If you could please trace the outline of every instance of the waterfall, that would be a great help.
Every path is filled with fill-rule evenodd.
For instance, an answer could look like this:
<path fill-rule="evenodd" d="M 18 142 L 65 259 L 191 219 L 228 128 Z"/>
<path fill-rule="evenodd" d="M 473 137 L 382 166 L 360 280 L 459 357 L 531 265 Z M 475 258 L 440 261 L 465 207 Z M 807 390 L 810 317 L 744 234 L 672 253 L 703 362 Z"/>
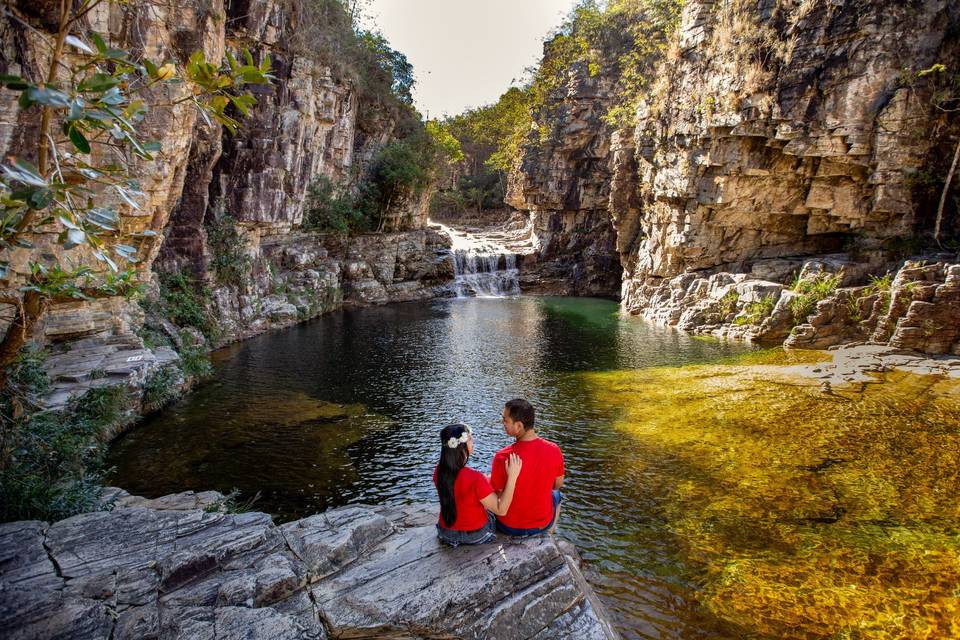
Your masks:
<path fill-rule="evenodd" d="M 448 234 L 452 242 L 451 252 L 454 260 L 455 280 L 454 287 L 457 297 L 502 297 L 520 294 L 519 273 L 516 254 L 491 240 L 475 236 L 440 224 L 442 231 Z"/>

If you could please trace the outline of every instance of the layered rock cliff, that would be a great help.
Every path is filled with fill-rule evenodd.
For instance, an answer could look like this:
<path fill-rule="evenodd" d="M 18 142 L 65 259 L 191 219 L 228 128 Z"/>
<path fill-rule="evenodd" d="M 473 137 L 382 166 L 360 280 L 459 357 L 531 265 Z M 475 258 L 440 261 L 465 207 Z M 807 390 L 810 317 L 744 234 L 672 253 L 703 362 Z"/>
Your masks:
<path fill-rule="evenodd" d="M 193 52 L 202 50 L 209 61 L 223 60 L 226 51 L 250 50 L 259 61 L 269 54 L 274 83 L 251 88 L 258 102 L 235 135 L 206 120 L 189 102 L 152 109 L 141 126 L 144 138 L 161 142 L 157 159 L 134 166 L 147 200 L 140 211 L 122 211 L 123 233 L 151 231 L 157 235 L 133 241 L 139 250 L 138 276 L 150 285 L 148 300 L 163 299 L 164 274 L 189 282 L 218 330 L 205 340 L 208 348 L 351 304 L 372 304 L 443 295 L 454 273 L 447 237 L 425 228 L 430 187 L 392 200 L 380 220 L 378 232 L 349 236 L 301 230 L 310 184 L 323 176 L 348 193 L 364 180 L 379 151 L 404 133 L 400 117 L 415 118 L 412 111 L 388 107 L 357 88 L 357 70 L 330 66 L 339 54 L 323 48 L 352 35 L 348 26 L 327 20 L 330 10 L 342 11 L 338 3 L 176 0 L 172 3 L 101 3 L 80 21 L 78 32 L 97 31 L 113 44 L 154 59 L 184 63 Z M 139 349 L 135 335 L 145 320 L 139 304 L 120 298 L 53 306 L 34 337 L 40 342 L 67 343 L 82 339 L 98 351 L 118 343 L 136 359 L 134 381 L 141 379 L 157 359 Z M 4 72 L 38 78 L 46 55 L 45 7 L 21 2 L 0 20 L 3 35 L 0 67 Z M 5 154 L 28 155 L 37 114 L 19 110 L 15 93 L 0 88 L 0 109 L 6 116 L 0 124 L 0 148 Z M 20 249 L 12 261 L 12 279 L 24 277 L 36 252 Z M 161 85 L 152 97 L 159 102 L 176 102 L 184 97 L 179 84 Z M 150 327 L 180 343 L 162 313 L 147 318 Z M 68 261 L 78 258 L 51 242 L 41 249 Z M 90 372 L 75 373 L 68 382 L 85 382 Z M 129 366 L 106 377 L 122 379 Z M 147 304 L 148 309 L 166 310 L 163 305 Z"/>
<path fill-rule="evenodd" d="M 585 62 L 577 62 L 569 71 L 565 82 L 552 92 L 536 118 L 538 129 L 530 143 L 525 147 L 518 167 L 511 173 L 505 200 L 510 206 L 528 213 L 533 249 L 524 259 L 521 271 L 523 290 L 559 295 L 588 295 L 615 296 L 619 290 L 621 274 L 616 248 L 616 236 L 608 211 L 610 171 L 610 128 L 601 118 L 614 102 L 614 82 L 606 76 L 591 74 Z M 548 45 L 544 56 L 551 55 Z"/>
<path fill-rule="evenodd" d="M 626 311 L 691 331 L 778 342 L 795 332 L 794 344 L 828 345 L 833 338 L 808 339 L 818 302 L 847 287 L 863 287 L 903 266 L 904 257 L 929 258 L 906 269 L 923 268 L 949 290 L 948 264 L 958 257 L 931 242 L 937 204 L 960 131 L 956 71 L 948 68 L 960 53 L 960 6 L 943 0 L 910 3 L 806 0 L 693 0 L 684 4 L 678 29 L 639 94 L 635 127 L 614 129 L 603 116 L 622 98 L 610 93 L 618 78 L 592 73 L 584 59 L 568 68 L 568 81 L 534 117 L 542 132 L 551 123 L 550 135 L 532 136 L 512 177 L 509 203 L 530 213 L 549 249 L 556 238 L 574 251 L 567 263 L 588 264 L 600 247 L 604 256 L 618 255 L 623 269 L 621 300 Z M 940 244 L 950 248 L 958 237 L 960 189 L 955 182 L 945 204 Z M 943 325 L 950 314 L 916 308 L 902 327 Z M 914 347 L 939 352 L 960 350 L 955 338 L 943 341 L 906 340 Z M 895 328 L 876 331 L 865 326 L 850 339 L 897 340 Z M 820 272 L 835 274 L 830 292 L 822 286 Z M 581 231 L 575 243 L 562 233 L 567 228 Z M 607 220 L 612 221 L 615 240 L 608 233 Z"/>
<path fill-rule="evenodd" d="M 932 228 L 931 212 L 921 210 L 911 186 L 918 174 L 931 171 L 936 132 L 949 130 L 933 104 L 933 82 L 909 75 L 955 57 L 957 6 L 942 1 L 917 3 L 828 2 L 691 2 L 685 7 L 675 55 L 662 66 L 665 74 L 639 110 L 634 136 L 637 188 L 642 202 L 639 213 L 622 213 L 625 276 L 624 305 L 632 311 L 655 317 L 661 305 L 650 304 L 672 277 L 685 272 L 726 271 L 760 274 L 782 271 L 781 263 L 770 261 L 856 249 L 858 261 L 883 261 L 893 241 Z"/>

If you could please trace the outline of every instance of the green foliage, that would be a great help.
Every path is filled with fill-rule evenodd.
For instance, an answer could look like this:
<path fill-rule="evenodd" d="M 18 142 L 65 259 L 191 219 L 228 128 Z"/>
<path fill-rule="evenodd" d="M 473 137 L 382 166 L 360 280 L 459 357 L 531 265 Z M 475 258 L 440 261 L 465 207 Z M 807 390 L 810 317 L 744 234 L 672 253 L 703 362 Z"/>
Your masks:
<path fill-rule="evenodd" d="M 447 123 L 436 120 L 430 120 L 425 123 L 426 130 L 439 154 L 446 162 L 451 163 L 462 162 L 465 158 L 460 142 L 453 134 L 450 127 Z"/>
<path fill-rule="evenodd" d="M 58 263 L 49 267 L 37 262 L 30 262 L 31 273 L 27 283 L 19 290 L 23 292 L 36 292 L 49 299 L 57 301 L 88 300 L 110 296 L 136 297 L 143 292 L 143 285 L 136 281 L 136 271 L 132 268 L 119 272 L 96 273 L 90 267 L 82 266 L 71 269 L 63 269 Z"/>
<path fill-rule="evenodd" d="M 324 176 L 318 176 L 309 187 L 303 225 L 310 230 L 345 233 L 353 231 L 382 230 L 390 210 L 410 198 L 420 196 L 434 179 L 438 158 L 445 152 L 422 125 L 402 139 L 386 144 L 372 159 L 366 175 L 354 193 L 348 192 Z"/>
<path fill-rule="evenodd" d="M 0 421 L 2 428 L 3 445 L 0 460 L 0 521 L 35 519 L 53 521 L 98 508 L 105 471 L 104 466 L 105 445 L 101 435 L 130 418 L 131 397 L 124 386 L 93 388 L 62 411 L 40 411 L 35 399 L 49 390 L 49 382 L 42 368 L 42 354 L 26 349 L 11 368 L 9 382 L 0 396 Z"/>
<path fill-rule="evenodd" d="M 893 281 L 893 274 L 888 272 L 884 275 L 879 277 L 873 275 L 869 276 L 870 283 L 866 291 L 866 295 L 881 294 L 885 294 L 889 295 Z"/>
<path fill-rule="evenodd" d="M 203 379 L 211 376 L 213 372 L 213 368 L 207 351 L 205 345 L 201 343 L 197 344 L 192 341 L 192 336 L 186 332 L 181 332 L 182 346 L 179 351 L 181 368 L 188 377 L 196 379 Z"/>
<path fill-rule="evenodd" d="M 731 315 L 736 312 L 739 299 L 739 293 L 734 289 L 726 293 L 721 299 L 719 303 L 719 314 L 722 322 Z"/>
<path fill-rule="evenodd" d="M 171 273 L 159 273 L 160 294 L 162 302 L 162 308 L 157 310 L 179 327 L 193 327 L 199 330 L 209 339 L 217 336 L 217 329 L 216 324 L 209 311 L 210 301 L 210 291 L 200 283 L 194 281 L 186 271 L 180 271 Z"/>
<path fill-rule="evenodd" d="M 758 325 L 762 323 L 764 319 L 770 316 L 776 304 L 776 297 L 772 295 L 767 295 L 757 302 L 749 303 L 744 310 L 744 314 L 736 318 L 734 323 L 738 325 Z"/>
<path fill-rule="evenodd" d="M 468 172 L 475 175 L 480 173 L 484 164 L 495 170 L 506 172 L 510 170 L 526 138 L 532 123 L 530 90 L 511 87 L 493 104 L 469 110 L 459 115 L 447 119 L 445 123 L 451 133 L 459 142 L 468 164 Z"/>
<path fill-rule="evenodd" d="M 791 288 L 800 294 L 789 302 L 794 320 L 797 324 L 806 322 L 807 317 L 816 310 L 817 303 L 829 297 L 836 290 L 843 278 L 842 271 L 835 274 L 821 272 L 812 277 L 802 278 L 797 277 Z"/>
<path fill-rule="evenodd" d="M 586 64 L 590 76 L 603 75 L 617 78 L 618 101 L 605 118 L 612 124 L 623 127 L 632 124 L 638 100 L 653 79 L 656 63 L 664 56 L 670 37 L 678 28 L 682 0 L 612 0 L 602 4 L 596 0 L 582 0 L 571 12 L 556 34 L 546 43 L 544 57 L 530 85 L 534 109 L 549 104 L 551 95 L 566 83 L 569 70 L 576 64 Z"/>
<path fill-rule="evenodd" d="M 363 231 L 369 229 L 369 222 L 357 208 L 350 193 L 338 188 L 327 176 L 319 175 L 313 181 L 308 188 L 303 221 L 303 226 L 308 229 L 321 232 L 346 233 L 353 231 Z"/>
<path fill-rule="evenodd" d="M 148 374 L 144 383 L 142 402 L 145 411 L 156 411 L 180 396 L 180 376 L 175 368 L 167 366 L 155 369 Z"/>
<path fill-rule="evenodd" d="M 211 265 L 220 284 L 242 287 L 249 281 L 253 262 L 246 250 L 246 244 L 235 219 L 224 212 L 222 200 L 214 207 L 211 219 L 206 223 L 207 243 L 211 250 L 213 259 Z"/>
<path fill-rule="evenodd" d="M 391 208 L 409 198 L 419 196 L 429 185 L 433 179 L 436 160 L 438 153 L 429 135 L 422 131 L 403 140 L 392 142 L 380 150 L 371 163 L 367 177 L 358 190 L 355 206 L 369 223 L 370 228 L 383 229 L 386 217 Z"/>

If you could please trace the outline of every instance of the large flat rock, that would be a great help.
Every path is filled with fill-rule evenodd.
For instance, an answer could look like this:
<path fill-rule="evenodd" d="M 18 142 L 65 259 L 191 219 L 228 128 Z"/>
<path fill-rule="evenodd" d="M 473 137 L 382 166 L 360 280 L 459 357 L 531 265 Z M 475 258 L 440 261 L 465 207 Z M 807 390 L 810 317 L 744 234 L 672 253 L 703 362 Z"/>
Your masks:
<path fill-rule="evenodd" d="M 188 508 L 208 502 L 190 494 L 148 501 L 126 497 L 113 511 L 84 514 L 55 523 L 21 522 L 0 525 L 0 637 L 12 640 L 47 638 L 135 639 L 204 639 L 451 638 L 505 640 L 536 639 L 610 639 L 618 637 L 581 573 L 576 558 L 550 535 L 521 540 L 503 538 L 491 544 L 453 549 L 440 545 L 435 536 L 435 509 L 427 504 L 402 507 L 349 506 L 279 526 L 263 513 L 232 514 Z"/>

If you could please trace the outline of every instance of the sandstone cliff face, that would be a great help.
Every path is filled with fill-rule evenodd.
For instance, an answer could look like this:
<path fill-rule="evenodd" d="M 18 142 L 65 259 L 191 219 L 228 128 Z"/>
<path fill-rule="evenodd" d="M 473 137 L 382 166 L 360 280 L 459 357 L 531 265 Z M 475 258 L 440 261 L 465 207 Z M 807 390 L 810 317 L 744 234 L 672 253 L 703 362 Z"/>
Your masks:
<path fill-rule="evenodd" d="M 615 157 L 615 187 L 610 202 L 624 259 L 623 307 L 657 321 L 694 327 L 707 323 L 694 317 L 706 300 L 718 301 L 726 293 L 705 294 L 716 280 L 755 280 L 766 296 L 802 270 L 804 258 L 848 250 L 846 279 L 852 283 L 896 266 L 886 249 L 898 240 L 932 228 L 932 212 L 922 209 L 914 187 L 918 176 L 931 172 L 938 131 L 949 131 L 949 125 L 932 105 L 932 84 L 909 74 L 956 57 L 958 6 L 944 0 L 910 3 L 878 2 L 719 2 L 691 1 L 684 9 L 676 53 L 661 67 L 664 75 L 638 110 L 638 123 L 632 141 L 620 144 Z M 732 309 L 742 311 L 750 296 Z"/>
<path fill-rule="evenodd" d="M 200 3 L 195 0 L 175 0 L 167 3 L 101 3 L 85 17 L 83 27 L 108 35 L 114 44 L 155 59 L 184 59 L 193 51 L 202 50 L 208 59 L 218 60 L 224 55 L 225 39 L 222 23 L 223 6 L 220 0 Z M 150 110 L 141 126 L 143 139 L 159 141 L 162 149 L 154 161 L 135 160 L 135 172 L 146 196 L 140 211 L 120 205 L 122 233 L 141 232 L 148 229 L 161 232 L 169 222 L 171 212 L 184 187 L 197 112 L 188 102 L 170 108 Z M 97 302 L 60 305 L 50 312 L 39 337 L 51 340 L 68 340 L 92 336 L 129 333 L 141 315 L 136 307 L 122 300 L 106 300 Z M 41 33 L 5 15 L 0 20 L 0 67 L 4 72 L 38 79 L 48 63 L 49 44 Z M 0 153 L 33 159 L 39 116 L 36 110 L 24 113 L 17 105 L 18 94 L 0 88 Z M 11 257 L 15 282 L 25 276 L 28 262 L 40 252 L 60 255 L 69 262 L 80 257 L 91 263 L 95 262 L 79 248 L 68 254 L 54 243 L 55 231 L 41 241 L 37 251 L 17 250 Z M 145 276 L 159 251 L 161 237 L 125 240 L 138 248 Z M 164 84 L 153 87 L 151 97 L 155 102 L 172 103 L 184 97 L 182 85 Z M 43 5 L 20 1 L 15 8 L 29 19 L 43 20 Z"/>
<path fill-rule="evenodd" d="M 249 48 L 259 60 L 269 53 L 276 78 L 272 85 L 251 87 L 258 103 L 235 136 L 208 122 L 187 101 L 173 108 L 153 108 L 143 124 L 143 138 L 161 142 L 162 150 L 155 161 L 134 165 L 148 202 L 139 212 L 121 209 L 123 233 L 153 230 L 159 235 L 129 242 L 140 247 L 138 269 L 144 282 L 153 279 L 153 272 L 182 272 L 211 292 L 211 314 L 225 326 L 218 343 L 242 338 L 350 304 L 374 304 L 446 294 L 453 268 L 446 237 L 425 228 L 430 190 L 392 205 L 383 227 L 392 232 L 350 238 L 298 232 L 310 183 L 320 175 L 349 188 L 361 178 L 379 149 L 395 138 L 397 125 L 388 114 L 368 114 L 363 131 L 357 126 L 361 104 L 351 78 L 335 73 L 293 44 L 300 16 L 293 3 L 274 1 L 250 3 L 239 0 L 177 0 L 163 4 L 146 0 L 127 4 L 103 3 L 87 16 L 80 29 L 96 30 L 118 46 L 161 60 L 185 61 L 193 51 L 203 50 L 208 60 L 222 60 L 225 52 Z M 95 339 L 88 347 L 100 353 L 116 342 L 148 364 L 156 359 L 140 352 L 134 334 L 145 318 L 137 304 L 120 298 L 55 306 L 35 337 L 50 343 Z M 43 7 L 20 2 L 23 19 L 41 26 L 36 31 L 11 18 L 0 19 L 0 72 L 39 77 L 44 66 Z M 18 110 L 15 93 L 0 89 L 0 152 L 29 156 L 28 140 L 37 127 L 35 115 Z M 242 282 L 223 284 L 216 274 L 217 253 L 207 233 L 220 216 L 232 225 L 249 272 Z M 155 102 L 175 102 L 182 97 L 182 85 L 157 85 Z M 25 249 L 13 257 L 15 277 L 22 277 L 33 254 Z M 42 249 L 66 259 L 76 259 L 81 248 L 67 254 L 49 238 Z M 135 381 L 143 378 L 145 366 L 136 372 Z M 80 365 L 71 361 L 69 371 Z"/>
<path fill-rule="evenodd" d="M 156 269 L 166 272 L 186 271 L 212 286 L 212 313 L 223 331 L 219 343 L 245 338 L 271 328 L 289 325 L 350 304 L 377 304 L 445 294 L 443 279 L 452 280 L 452 263 L 444 237 L 425 229 L 430 190 L 392 205 L 383 226 L 393 233 L 363 236 L 347 241 L 336 236 L 300 232 L 309 186 L 320 175 L 348 188 L 361 178 L 377 151 L 393 139 L 396 123 L 385 115 L 369 119 L 366 132 L 359 129 L 359 98 L 351 80 L 335 78 L 332 71 L 293 45 L 300 17 L 307 17 L 279 1 L 248 5 L 235 1 L 227 10 L 226 45 L 235 49 L 254 42 L 259 56 L 270 54 L 275 82 L 269 87 L 256 87 L 257 104 L 236 135 L 230 135 L 199 121 L 195 126 L 185 191 L 174 211 Z M 220 284 L 211 265 L 216 249 L 208 240 L 208 229 L 218 215 L 226 215 L 240 238 L 252 271 L 242 283 Z M 423 263 L 417 268 L 403 270 L 403 263 Z"/>
<path fill-rule="evenodd" d="M 523 291 L 571 295 L 615 295 L 620 286 L 620 267 L 615 245 L 616 237 L 608 212 L 610 133 L 601 118 L 612 103 L 613 82 L 601 75 L 591 76 L 585 63 L 576 63 L 569 72 L 568 82 L 555 93 L 536 119 L 541 132 L 541 142 L 527 145 L 519 167 L 510 174 L 506 203 L 528 213 L 532 229 L 533 253 L 524 258 L 521 274 Z"/>

